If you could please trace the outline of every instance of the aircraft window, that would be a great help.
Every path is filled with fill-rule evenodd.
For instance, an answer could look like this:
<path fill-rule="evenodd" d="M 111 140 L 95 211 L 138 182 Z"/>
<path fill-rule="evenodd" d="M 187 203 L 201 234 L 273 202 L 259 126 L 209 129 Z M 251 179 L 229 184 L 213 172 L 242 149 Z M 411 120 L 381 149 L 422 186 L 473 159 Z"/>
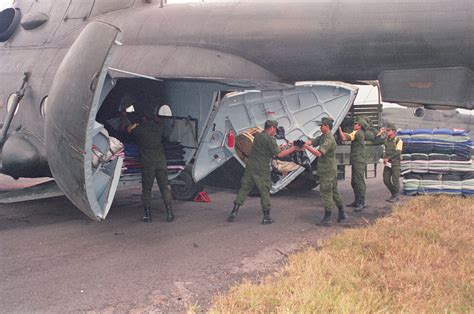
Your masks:
<path fill-rule="evenodd" d="M 21 14 L 20 9 L 8 8 L 0 12 L 0 42 L 4 42 L 8 40 L 14 33 L 21 19 Z"/>
<path fill-rule="evenodd" d="M 16 93 L 11 93 L 7 101 L 7 112 L 9 112 L 13 105 L 16 99 Z M 16 115 L 18 111 L 19 105 L 18 105 L 14 113 L 14 115 Z"/>
<path fill-rule="evenodd" d="M 158 115 L 163 116 L 167 116 L 171 117 L 172 116 L 172 112 L 171 107 L 165 104 L 160 107 L 158 111 Z"/>
<path fill-rule="evenodd" d="M 45 96 L 42 100 L 40 104 L 40 113 L 43 118 L 45 117 L 47 111 L 48 97 L 49 96 Z"/>
<path fill-rule="evenodd" d="M 416 108 L 414 111 L 414 116 L 420 118 L 424 116 L 424 109 L 422 108 Z"/>
<path fill-rule="evenodd" d="M 126 112 L 130 113 L 134 113 L 135 111 L 135 109 L 133 105 L 130 105 L 130 106 L 126 108 Z"/>

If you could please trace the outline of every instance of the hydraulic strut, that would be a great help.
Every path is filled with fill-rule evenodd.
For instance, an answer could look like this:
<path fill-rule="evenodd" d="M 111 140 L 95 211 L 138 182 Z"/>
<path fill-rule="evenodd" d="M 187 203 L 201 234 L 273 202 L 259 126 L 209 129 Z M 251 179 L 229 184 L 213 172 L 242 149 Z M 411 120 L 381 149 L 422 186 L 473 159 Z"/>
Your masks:
<path fill-rule="evenodd" d="M 14 98 L 13 103 L 8 112 L 1 131 L 0 140 L 0 147 L 3 146 L 5 140 L 14 115 L 18 107 L 18 105 L 23 97 L 26 89 L 26 85 L 30 76 L 30 72 L 25 72 L 22 84 L 20 88 L 16 93 Z"/>

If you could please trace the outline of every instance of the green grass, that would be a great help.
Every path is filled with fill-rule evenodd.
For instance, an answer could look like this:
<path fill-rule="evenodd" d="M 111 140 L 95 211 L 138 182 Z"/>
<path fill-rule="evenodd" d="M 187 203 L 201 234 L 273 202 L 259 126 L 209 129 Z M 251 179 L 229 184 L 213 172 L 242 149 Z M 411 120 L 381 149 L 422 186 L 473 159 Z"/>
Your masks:
<path fill-rule="evenodd" d="M 212 312 L 372 312 L 474 312 L 474 199 L 444 196 L 417 197 L 401 207 L 395 208 L 393 213 L 367 228 L 347 230 L 325 242 L 321 251 L 311 248 L 290 257 L 287 265 L 278 273 L 268 276 L 258 284 L 245 281 L 234 287 L 227 294 L 216 297 Z"/>

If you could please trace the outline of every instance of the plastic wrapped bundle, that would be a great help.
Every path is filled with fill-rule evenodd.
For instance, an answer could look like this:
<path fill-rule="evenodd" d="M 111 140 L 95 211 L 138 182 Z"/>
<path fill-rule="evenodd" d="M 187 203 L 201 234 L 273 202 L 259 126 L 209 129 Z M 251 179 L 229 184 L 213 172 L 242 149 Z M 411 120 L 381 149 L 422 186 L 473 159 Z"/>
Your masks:
<path fill-rule="evenodd" d="M 442 191 L 442 175 L 432 174 L 423 174 L 420 186 L 420 191 L 419 189 L 420 194 L 440 194 Z"/>
<path fill-rule="evenodd" d="M 432 136 L 433 144 L 433 153 L 446 154 L 450 154 L 454 153 L 453 130 L 451 129 L 436 129 L 434 130 L 433 131 L 433 138 Z"/>
<path fill-rule="evenodd" d="M 454 153 L 460 156 L 464 157 L 468 159 L 471 159 L 472 154 L 471 153 L 472 141 L 466 131 L 462 130 L 454 130 L 452 140 L 454 144 Z"/>
<path fill-rule="evenodd" d="M 164 142 L 163 144 L 164 152 L 167 164 L 168 173 L 175 173 L 185 169 L 185 162 L 184 158 L 185 154 L 185 151 L 181 143 L 177 142 Z M 123 173 L 126 175 L 131 175 L 140 174 L 143 168 L 139 160 L 139 149 L 138 145 L 134 144 L 126 143 L 124 149 L 125 154 L 124 163 L 124 169 Z"/>
<path fill-rule="evenodd" d="M 417 195 L 421 189 L 421 175 L 413 174 L 407 174 L 409 175 L 404 176 L 403 183 L 403 193 L 406 195 Z"/>
<path fill-rule="evenodd" d="M 432 153 L 447 154 L 456 154 L 465 158 L 470 159 L 471 157 L 473 144 L 466 132 L 462 130 L 440 129 L 431 130 L 429 129 L 418 129 L 414 130 L 403 130 L 398 132 L 398 136 L 403 140 L 404 144 L 402 153 L 421 153 L 428 154 Z"/>
<path fill-rule="evenodd" d="M 462 178 L 460 175 L 452 174 L 444 174 L 442 178 L 442 191 L 443 193 L 452 194 L 461 194 L 462 192 L 462 182 L 463 184 Z"/>
<path fill-rule="evenodd" d="M 133 157 L 138 158 L 139 154 L 139 150 L 138 145 L 132 144 L 128 144 L 128 143 L 124 145 L 124 151 L 126 156 L 129 157 Z"/>
<path fill-rule="evenodd" d="M 453 136 L 454 132 L 454 130 L 452 129 L 440 128 L 442 129 L 434 129 L 432 132 L 433 135 L 444 135 Z"/>
<path fill-rule="evenodd" d="M 458 155 L 452 154 L 454 155 L 450 155 L 450 171 L 453 172 L 469 172 L 474 171 L 474 166 L 471 159 L 467 159 L 464 157 Z"/>
<path fill-rule="evenodd" d="M 402 154 L 401 163 L 400 161 L 401 169 L 401 175 L 404 175 L 409 173 L 412 172 L 411 165 L 411 154 Z"/>
<path fill-rule="evenodd" d="M 414 130 L 408 129 L 403 129 L 405 130 L 401 130 L 397 132 L 398 136 L 401 137 L 408 137 L 412 135 L 413 131 Z"/>
<path fill-rule="evenodd" d="M 466 136 L 468 135 L 466 130 L 462 129 L 458 129 L 454 128 L 456 129 L 452 129 L 453 133 L 453 136 Z"/>
<path fill-rule="evenodd" d="M 417 173 L 428 173 L 429 171 L 429 159 L 428 154 L 418 153 L 412 153 L 411 156 L 411 168 L 412 172 Z"/>
<path fill-rule="evenodd" d="M 462 180 L 463 178 L 462 185 L 462 191 L 463 195 L 470 196 L 474 196 L 474 172 L 470 172 L 463 175 Z"/>
<path fill-rule="evenodd" d="M 433 153 L 444 154 L 445 154 L 449 155 L 454 153 L 455 151 L 455 144 L 452 142 L 442 140 L 438 140 L 434 138 L 433 139 Z"/>
<path fill-rule="evenodd" d="M 433 129 L 416 129 L 412 130 L 412 136 L 419 135 L 430 135 L 430 138 L 433 133 Z"/>
<path fill-rule="evenodd" d="M 409 148 L 410 144 L 411 135 L 398 135 L 398 136 L 403 142 L 402 150 L 402 154 L 409 154 L 411 153 Z"/>
<path fill-rule="evenodd" d="M 470 159 L 472 156 L 471 152 L 472 142 L 471 140 L 467 140 L 469 141 L 462 142 L 458 142 L 454 143 L 454 153 L 457 155 Z"/>
<path fill-rule="evenodd" d="M 416 129 L 411 137 L 408 144 L 408 152 L 411 153 L 419 153 L 428 154 L 432 152 L 433 150 L 433 141 L 432 134 L 430 133 L 415 133 Z"/>
<path fill-rule="evenodd" d="M 471 163 L 471 158 L 468 158 L 454 154 L 449 155 L 451 163 L 452 162 L 460 162 L 467 163 L 465 162 Z"/>
<path fill-rule="evenodd" d="M 450 169 L 450 156 L 448 155 L 436 153 L 432 153 L 428 155 L 429 161 L 429 173 L 449 173 Z"/>

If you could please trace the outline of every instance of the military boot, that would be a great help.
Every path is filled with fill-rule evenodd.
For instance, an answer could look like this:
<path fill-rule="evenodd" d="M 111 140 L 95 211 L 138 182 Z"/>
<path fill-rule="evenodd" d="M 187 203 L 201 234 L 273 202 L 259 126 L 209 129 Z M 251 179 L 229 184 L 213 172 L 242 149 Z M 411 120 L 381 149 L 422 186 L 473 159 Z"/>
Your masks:
<path fill-rule="evenodd" d="M 325 213 L 323 218 L 319 223 L 319 225 L 323 226 L 327 226 L 327 227 L 331 226 L 331 210 L 329 209 L 325 209 Z"/>
<path fill-rule="evenodd" d="M 357 206 L 354 206 L 354 212 L 360 212 L 366 207 L 365 204 L 365 197 L 360 197 L 359 200 L 358 204 L 355 205 Z"/>
<path fill-rule="evenodd" d="M 271 218 L 270 213 L 270 209 L 263 209 L 263 217 L 262 224 L 270 224 L 274 223 L 274 220 Z"/>
<path fill-rule="evenodd" d="M 150 222 L 152 221 L 151 212 L 150 206 L 144 206 L 144 215 L 142 219 L 145 222 Z"/>
<path fill-rule="evenodd" d="M 393 194 L 390 199 L 386 200 L 391 203 L 395 203 L 399 201 L 399 199 L 398 194 Z"/>
<path fill-rule="evenodd" d="M 367 206 L 365 202 L 365 196 L 364 196 L 360 198 L 360 202 L 363 207 L 364 208 L 368 207 Z"/>
<path fill-rule="evenodd" d="M 355 198 L 353 202 L 349 204 L 345 205 L 348 207 L 357 207 L 357 206 L 359 202 L 359 197 L 357 196 L 355 196 Z"/>
<path fill-rule="evenodd" d="M 344 210 L 344 208 L 341 204 L 341 206 L 338 206 L 338 215 L 337 222 L 339 223 L 346 219 L 347 218 L 346 214 Z"/>
<path fill-rule="evenodd" d="M 232 222 L 237 218 L 237 214 L 240 207 L 240 205 L 234 203 L 234 206 L 230 214 L 227 219 L 228 222 Z"/>
<path fill-rule="evenodd" d="M 167 216 L 166 220 L 168 221 L 166 222 L 171 222 L 173 221 L 175 217 L 173 212 L 171 204 L 165 204 Z"/>

